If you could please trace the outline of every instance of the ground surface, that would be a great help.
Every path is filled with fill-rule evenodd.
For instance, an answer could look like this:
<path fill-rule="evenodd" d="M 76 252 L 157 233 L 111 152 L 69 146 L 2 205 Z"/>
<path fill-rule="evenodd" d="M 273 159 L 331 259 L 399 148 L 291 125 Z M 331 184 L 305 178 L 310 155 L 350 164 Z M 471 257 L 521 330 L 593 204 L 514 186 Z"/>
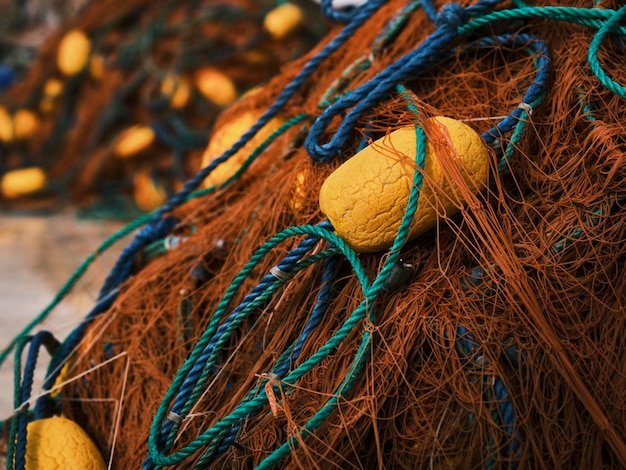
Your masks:
<path fill-rule="evenodd" d="M 50 216 L 42 217 L 0 214 L 0 349 L 4 349 L 20 330 L 42 311 L 81 262 L 105 239 L 121 227 L 120 223 L 112 222 L 79 220 L 71 211 Z M 76 326 L 92 307 L 101 283 L 120 250 L 125 245 L 123 241 L 108 254 L 98 259 L 68 297 L 39 328 L 51 330 L 60 341 Z M 0 369 L 0 420 L 8 416 L 13 408 L 13 356 Z M 40 358 L 44 366 L 48 359 L 47 354 L 42 352 Z M 37 385 L 41 383 L 42 371 L 40 371 Z"/>

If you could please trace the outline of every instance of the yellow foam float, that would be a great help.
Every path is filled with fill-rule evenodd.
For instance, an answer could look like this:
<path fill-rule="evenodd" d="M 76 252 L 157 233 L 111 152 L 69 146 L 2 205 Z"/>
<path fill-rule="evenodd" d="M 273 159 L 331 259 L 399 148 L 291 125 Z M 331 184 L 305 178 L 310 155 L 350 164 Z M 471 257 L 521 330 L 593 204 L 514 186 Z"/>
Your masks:
<path fill-rule="evenodd" d="M 264 19 L 264 28 L 275 40 L 280 40 L 288 36 L 292 33 L 302 24 L 304 17 L 302 10 L 296 5 L 290 2 L 286 2 L 276 7 L 269 12 L 267 14 Z"/>
<path fill-rule="evenodd" d="M 209 143 L 201 161 L 204 168 L 221 155 L 240 139 L 242 135 L 251 128 L 263 113 L 259 111 L 247 111 L 231 121 L 215 129 L 211 135 Z M 274 117 L 263 127 L 257 133 L 245 146 L 226 161 L 216 167 L 212 173 L 204 180 L 204 186 L 208 187 L 224 183 L 236 173 L 253 151 L 285 122 L 279 117 Z"/>
<path fill-rule="evenodd" d="M 55 106 L 62 94 L 64 85 L 62 81 L 56 78 L 49 78 L 44 84 L 42 92 L 42 96 L 39 108 L 43 113 L 48 113 L 54 111 Z"/>
<path fill-rule="evenodd" d="M 59 45 L 57 53 L 57 66 L 60 72 L 69 77 L 77 74 L 83 70 L 87 64 L 91 51 L 91 44 L 86 34 L 80 30 L 71 30 L 63 37 Z"/>
<path fill-rule="evenodd" d="M 170 106 L 175 109 L 180 109 L 185 107 L 189 100 L 191 93 L 189 82 L 185 78 L 171 74 L 168 74 L 162 82 L 160 91 L 162 95 L 170 98 Z"/>
<path fill-rule="evenodd" d="M 0 141 L 7 143 L 24 140 L 32 136 L 39 125 L 39 120 L 36 114 L 29 110 L 25 109 L 18 109 L 12 116 L 4 107 L 0 107 Z"/>
<path fill-rule="evenodd" d="M 117 158 L 126 159 L 134 156 L 149 148 L 154 142 L 156 138 L 155 133 L 151 127 L 143 125 L 135 125 L 121 132 L 113 146 L 113 153 Z"/>
<path fill-rule="evenodd" d="M 0 192 L 4 198 L 11 199 L 29 195 L 38 192 L 44 188 L 47 180 L 44 172 L 41 168 L 35 167 L 29 167 L 10 171 L 4 174 L 0 180 Z"/>
<path fill-rule="evenodd" d="M 225 74 L 217 69 L 210 67 L 203 67 L 196 72 L 195 77 L 195 85 L 202 95 L 208 100 L 219 106 L 226 106 L 232 103 L 236 100 L 238 95 L 236 87 L 232 80 Z"/>
<path fill-rule="evenodd" d="M 26 470 L 102 470 L 106 469 L 105 463 L 97 447 L 81 427 L 73 421 L 60 416 L 32 421 L 27 425 Z"/>
<path fill-rule="evenodd" d="M 162 206 L 167 201 L 168 197 L 165 189 L 157 184 L 148 171 L 143 171 L 136 173 L 133 177 L 133 197 L 137 206 L 144 211 L 149 212 Z"/>
<path fill-rule="evenodd" d="M 413 182 L 416 151 L 416 135 L 414 127 L 408 126 L 397 130 L 373 143 L 345 162 L 328 177 L 321 187 L 319 199 L 321 210 L 329 219 L 338 235 L 342 238 L 357 252 L 372 252 L 388 249 L 392 245 L 406 209 Z M 443 211 L 448 217 L 457 211 L 458 202 L 464 202 L 457 187 L 445 173 L 441 164 L 442 152 L 447 152 L 457 165 L 464 181 L 473 192 L 477 192 L 487 184 L 489 171 L 488 150 L 481 137 L 472 128 L 461 122 L 447 117 L 436 117 L 428 119 L 432 128 L 436 129 L 441 136 L 436 146 L 428 139 L 423 172 L 426 176 L 421 189 L 418 205 L 408 239 L 415 238 L 436 226 L 439 212 Z"/>

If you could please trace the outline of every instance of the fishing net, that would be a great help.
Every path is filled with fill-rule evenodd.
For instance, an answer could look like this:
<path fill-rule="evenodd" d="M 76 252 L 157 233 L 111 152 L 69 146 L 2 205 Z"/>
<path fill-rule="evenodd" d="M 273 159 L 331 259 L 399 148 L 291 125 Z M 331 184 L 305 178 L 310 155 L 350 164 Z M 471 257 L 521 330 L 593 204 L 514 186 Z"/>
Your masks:
<path fill-rule="evenodd" d="M 121 256 L 88 317 L 54 353 L 47 388 L 52 391 L 63 365 L 61 397 L 40 397 L 34 410 L 41 416 L 58 409 L 81 424 L 115 468 L 502 468 L 618 468 L 626 465 L 624 343 L 626 295 L 623 203 L 625 199 L 624 87 L 613 79 L 626 76 L 623 9 L 615 2 L 573 2 L 569 7 L 489 1 L 448 4 L 374 0 L 348 13 L 322 7 L 338 24 L 309 55 L 289 65 L 257 93 L 238 102 L 219 115 L 215 130 L 234 124 L 249 112 L 261 118 L 235 146 L 205 166 L 182 191 L 152 217 Z M 392 132 L 409 125 L 416 140 L 411 190 L 389 249 L 357 254 L 335 231 L 319 207 L 320 186 L 339 165 L 373 142 L 390 142 Z M 444 150 L 448 140 L 431 116 L 448 116 L 471 126 L 489 147 L 489 179 L 477 189 L 469 184 L 453 151 L 438 152 L 442 181 L 424 169 L 425 143 Z M 275 117 L 273 131 L 245 151 L 248 158 L 221 183 L 191 192 Z M 420 193 L 428 188 L 437 217 L 435 227 L 409 241 L 408 234 Z M 457 189 L 444 197 L 441 183 Z M 398 160 L 410 158 L 395 150 Z"/>
<path fill-rule="evenodd" d="M 133 216 L 161 205 L 194 173 L 216 115 L 240 96 L 277 73 L 283 64 L 305 53 L 318 41 L 326 29 L 316 7 L 303 2 L 298 8 L 310 20 L 287 30 L 267 30 L 266 19 L 277 6 L 275 1 L 130 1 L 110 1 L 88 2 L 74 19 L 69 20 L 42 44 L 37 58 L 26 76 L 0 97 L 0 154 L 2 175 L 17 171 L 12 179 L 21 179 L 23 188 L 12 191 L 2 184 L 2 206 L 51 207 L 68 202 L 112 216 L 117 208 L 121 216 Z"/>

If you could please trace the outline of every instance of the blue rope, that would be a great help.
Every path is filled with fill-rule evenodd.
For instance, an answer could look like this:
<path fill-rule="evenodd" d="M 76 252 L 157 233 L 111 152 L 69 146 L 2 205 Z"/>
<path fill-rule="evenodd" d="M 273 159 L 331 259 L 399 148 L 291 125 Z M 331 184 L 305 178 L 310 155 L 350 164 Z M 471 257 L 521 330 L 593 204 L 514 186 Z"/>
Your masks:
<path fill-rule="evenodd" d="M 86 331 L 89 326 L 97 316 L 106 311 L 113 303 L 117 297 L 118 293 L 117 287 L 96 303 L 96 304 L 90 312 L 83 320 L 68 336 L 58 348 L 52 357 L 48 367 L 47 374 L 43 384 L 43 390 L 47 391 L 51 390 L 55 383 L 61 372 L 63 363 L 67 360 L 83 338 Z M 48 417 L 52 414 L 52 399 L 49 393 L 45 393 L 36 401 L 35 412 L 35 418 L 40 419 Z"/>
<path fill-rule="evenodd" d="M 322 287 L 316 299 L 316 303 L 302 332 L 293 345 L 285 351 L 277 361 L 275 366 L 272 371 L 276 378 L 282 379 L 288 371 L 292 369 L 300 354 L 305 342 L 320 323 L 324 315 L 328 308 L 332 295 L 333 283 L 338 259 L 337 255 L 324 260 L 324 267 L 321 282 Z M 252 413 L 240 419 L 238 423 L 232 427 L 217 451 L 217 455 L 220 455 L 233 445 L 235 441 L 242 423 L 256 415 L 256 413 Z M 198 468 L 202 468 L 201 462 L 198 462 Z"/>
<path fill-rule="evenodd" d="M 127 279 L 131 272 L 136 254 L 146 245 L 163 237 L 169 233 L 177 224 L 178 220 L 173 217 L 166 217 L 162 219 L 154 219 L 152 223 L 144 227 L 138 232 L 133 240 L 122 252 L 113 268 L 105 280 L 98 297 L 98 301 L 100 301 Z"/>
<path fill-rule="evenodd" d="M 20 387 L 19 394 L 16 393 L 16 397 L 19 397 L 20 402 L 16 408 L 14 419 L 16 422 L 14 430 L 17 438 L 9 441 L 9 446 L 16 448 L 8 454 L 14 455 L 15 460 L 13 465 L 11 465 L 12 461 L 8 461 L 7 465 L 16 470 L 24 470 L 26 463 L 27 427 L 29 420 L 29 403 L 32 393 L 34 376 L 41 346 L 45 346 L 49 353 L 53 354 L 60 344 L 49 331 L 41 331 L 30 337 L 28 337 L 16 351 L 16 356 L 21 354 L 25 345 L 30 342 L 29 348 Z"/>
<path fill-rule="evenodd" d="M 210 324 L 203 336 L 211 336 L 206 345 L 190 370 L 186 373 L 186 377 L 178 393 L 171 411 L 184 418 L 199 395 L 212 369 L 209 365 L 209 358 L 214 355 L 214 351 L 220 347 L 227 338 L 226 332 L 238 326 L 244 320 L 244 314 L 261 296 L 282 283 L 274 274 L 268 274 L 262 278 L 258 285 L 248 294 L 242 302 L 224 322 L 211 333 L 211 327 L 221 320 L 221 315 L 214 314 Z M 287 274 L 291 272 L 298 261 L 318 243 L 319 238 L 310 235 L 294 249 L 290 251 L 277 266 L 278 271 Z M 178 427 L 173 421 L 167 420 L 162 427 L 159 440 L 169 448 L 173 443 Z M 144 463 L 143 469 L 153 468 L 148 457 Z M 328 229 L 331 225 L 324 221 L 319 227 Z M 233 285 L 224 297 L 232 295 Z"/>
<path fill-rule="evenodd" d="M 355 7 L 349 7 L 343 10 L 334 9 L 332 5 L 332 0 L 321 0 L 321 11 L 324 17 L 331 21 L 338 23 L 343 24 L 349 23 L 355 13 Z"/>
<path fill-rule="evenodd" d="M 423 72 L 451 54 L 449 47 L 458 36 L 458 29 L 473 15 L 481 13 L 494 2 L 480 2 L 472 7 L 465 9 L 454 3 L 445 6 L 437 18 L 438 28 L 415 49 L 402 57 L 359 87 L 342 96 L 327 107 L 313 124 L 304 144 L 306 149 L 316 162 L 327 162 L 339 156 L 357 122 L 365 112 L 389 97 L 397 85 L 409 79 L 413 79 Z M 504 36 L 493 39 L 486 39 L 476 45 L 515 44 L 527 42 L 529 47 L 534 49 L 537 60 L 537 75 L 523 99 L 526 104 L 534 103 L 544 95 L 549 72 L 548 51 L 544 44 L 538 39 L 530 35 Z M 519 121 L 524 109 L 520 108 L 515 110 L 495 127 L 485 134 L 488 143 L 493 140 L 502 132 L 506 132 L 514 127 Z M 335 117 L 346 113 L 336 132 L 326 144 L 319 143 L 328 126 Z"/>

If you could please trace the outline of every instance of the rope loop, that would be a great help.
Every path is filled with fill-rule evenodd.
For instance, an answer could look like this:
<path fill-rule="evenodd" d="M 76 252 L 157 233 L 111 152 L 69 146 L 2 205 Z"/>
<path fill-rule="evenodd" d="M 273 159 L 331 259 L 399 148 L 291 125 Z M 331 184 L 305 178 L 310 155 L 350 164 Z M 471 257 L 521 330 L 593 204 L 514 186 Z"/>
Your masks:
<path fill-rule="evenodd" d="M 445 5 L 437 16 L 435 22 L 435 24 L 439 27 L 447 26 L 455 30 L 467 23 L 470 17 L 470 16 L 466 9 L 454 2 Z"/>
<path fill-rule="evenodd" d="M 321 0 L 321 11 L 324 17 L 333 22 L 343 24 L 350 22 L 354 14 L 354 7 L 342 10 L 335 9 L 332 4 L 332 0 Z"/>

